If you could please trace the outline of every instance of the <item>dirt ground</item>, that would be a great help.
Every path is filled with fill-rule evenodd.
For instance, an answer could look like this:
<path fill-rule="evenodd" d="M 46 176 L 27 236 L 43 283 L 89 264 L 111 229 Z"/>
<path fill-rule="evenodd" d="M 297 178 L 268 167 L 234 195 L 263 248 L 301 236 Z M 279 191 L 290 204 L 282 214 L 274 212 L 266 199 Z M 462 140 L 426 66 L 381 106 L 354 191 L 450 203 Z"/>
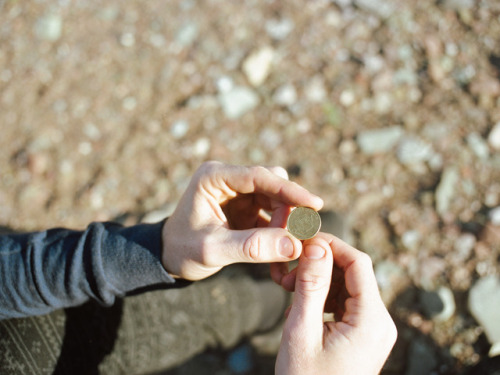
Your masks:
<path fill-rule="evenodd" d="M 26 231 L 57 226 L 82 228 L 94 220 L 120 220 L 131 225 L 146 214 L 168 212 L 175 205 L 194 171 L 203 161 L 213 159 L 236 164 L 282 165 L 288 169 L 291 178 L 325 199 L 327 209 L 341 214 L 350 229 L 352 243 L 372 256 L 383 296 L 399 325 L 400 340 L 386 369 L 386 374 L 419 374 L 415 364 L 422 352 L 432 360 L 434 374 L 456 374 L 482 359 L 490 350 L 482 328 L 469 313 L 466 300 L 471 286 L 482 277 L 499 274 L 500 244 L 500 219 L 493 214 L 500 201 L 500 2 L 493 0 L 400 0 L 229 1 L 159 0 L 142 1 L 0 0 L 0 225 Z M 441 288 L 452 292 L 456 308 L 447 319 L 433 319 L 421 296 Z M 235 372 L 225 365 L 225 353 L 210 354 L 198 360 L 213 362 L 219 374 Z M 254 373 L 272 373 L 272 360 L 254 355 Z M 187 373 L 190 365 L 176 373 Z"/>

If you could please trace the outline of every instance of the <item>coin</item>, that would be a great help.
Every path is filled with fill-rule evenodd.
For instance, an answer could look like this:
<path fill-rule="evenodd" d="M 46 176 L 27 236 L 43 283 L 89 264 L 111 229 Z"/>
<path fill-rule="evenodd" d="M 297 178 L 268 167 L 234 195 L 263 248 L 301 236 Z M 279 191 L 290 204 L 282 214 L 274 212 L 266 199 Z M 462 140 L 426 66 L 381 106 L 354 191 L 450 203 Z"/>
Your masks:
<path fill-rule="evenodd" d="M 300 240 L 304 240 L 309 239 L 313 237 L 319 232 L 321 225 L 321 220 L 318 212 L 310 208 L 306 207 L 297 207 L 292 211 L 288 217 L 287 222 L 287 230 L 295 237 Z"/>

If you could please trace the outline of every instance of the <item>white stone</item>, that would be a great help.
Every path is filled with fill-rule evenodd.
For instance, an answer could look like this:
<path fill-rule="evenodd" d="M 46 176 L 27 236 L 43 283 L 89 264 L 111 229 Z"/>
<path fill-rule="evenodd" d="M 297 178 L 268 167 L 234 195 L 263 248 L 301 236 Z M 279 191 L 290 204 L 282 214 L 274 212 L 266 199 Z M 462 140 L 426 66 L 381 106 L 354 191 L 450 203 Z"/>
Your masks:
<path fill-rule="evenodd" d="M 393 126 L 380 129 L 368 130 L 359 133 L 356 139 L 358 145 L 362 152 L 369 155 L 386 152 L 390 151 L 397 144 L 404 132 L 400 126 Z"/>
<path fill-rule="evenodd" d="M 123 34 L 122 34 L 120 38 L 120 43 L 125 47 L 130 47 L 134 46 L 135 42 L 135 37 L 133 33 L 128 32 Z"/>
<path fill-rule="evenodd" d="M 486 160 L 489 156 L 489 150 L 488 146 L 486 142 L 481 136 L 479 133 L 475 132 L 471 133 L 467 136 L 467 142 L 469 147 L 479 159 Z"/>
<path fill-rule="evenodd" d="M 441 215 L 447 213 L 452 200 L 455 195 L 456 190 L 455 189 L 457 184 L 459 180 L 459 173 L 456 167 L 450 167 L 445 169 L 443 173 L 435 194 L 437 212 Z"/>
<path fill-rule="evenodd" d="M 340 96 L 340 102 L 343 106 L 348 107 L 355 103 L 355 95 L 353 90 L 347 89 L 345 90 L 343 90 Z"/>
<path fill-rule="evenodd" d="M 488 139 L 488 141 L 491 147 L 496 150 L 500 150 L 500 122 L 498 122 L 493 128 L 489 134 Z"/>
<path fill-rule="evenodd" d="M 269 47 L 264 47 L 259 50 L 254 52 L 248 56 L 245 60 L 243 64 L 243 70 L 249 82 L 254 86 L 259 86 L 264 83 L 270 72 L 274 58 L 274 50 Z"/>
<path fill-rule="evenodd" d="M 402 139 L 399 145 L 398 149 L 397 154 L 399 161 L 403 164 L 414 164 L 430 160 L 434 153 L 432 146 L 420 138 L 413 136 L 407 136 Z"/>
<path fill-rule="evenodd" d="M 223 76 L 219 78 L 218 78 L 216 82 L 216 85 L 219 92 L 220 93 L 228 92 L 234 88 L 234 84 L 233 79 L 227 76 Z"/>
<path fill-rule="evenodd" d="M 290 106 L 294 104 L 297 100 L 297 92 L 295 88 L 292 84 L 284 84 L 277 89 L 273 96 L 273 101 L 277 104 L 283 106 Z"/>
<path fill-rule="evenodd" d="M 177 31 L 176 40 L 176 41 L 179 45 L 183 47 L 190 46 L 197 38 L 199 33 L 198 26 L 196 23 L 186 23 Z"/>
<path fill-rule="evenodd" d="M 497 225 L 500 226 L 500 206 L 491 210 L 489 214 L 490 220 L 493 225 Z"/>
<path fill-rule="evenodd" d="M 322 102 L 325 100 L 327 93 L 324 81 L 322 76 L 318 75 L 312 78 L 308 83 L 305 89 L 305 94 L 308 100 L 309 101 L 314 103 L 317 102 Z"/>
<path fill-rule="evenodd" d="M 174 138 L 179 139 L 183 138 L 187 133 L 189 129 L 189 125 L 187 121 L 183 120 L 178 120 L 171 126 L 170 131 L 171 134 Z"/>
<path fill-rule="evenodd" d="M 56 41 L 61 37 L 62 33 L 62 18 L 57 14 L 49 14 L 45 16 L 38 19 L 35 25 L 35 32 L 38 38 L 50 41 Z"/>
<path fill-rule="evenodd" d="M 283 40 L 292 32 L 294 28 L 294 24 L 292 20 L 285 18 L 281 19 L 272 19 L 267 21 L 265 25 L 266 31 L 270 37 L 276 40 Z"/>
<path fill-rule="evenodd" d="M 456 305 L 453 293 L 449 288 L 445 287 L 440 287 L 437 292 L 443 304 L 443 310 L 433 318 L 437 321 L 444 322 L 448 320 L 452 317 L 456 310 Z"/>
<path fill-rule="evenodd" d="M 252 110 L 257 106 L 259 102 L 259 98 L 256 93 L 252 90 L 246 87 L 242 86 L 236 86 L 232 90 L 219 94 L 218 99 L 221 106 L 225 115 L 230 119 L 235 119 L 239 118 L 246 113 Z"/>
<path fill-rule="evenodd" d="M 211 143 L 209 139 L 204 137 L 197 140 L 194 145 L 192 151 L 194 156 L 201 157 L 205 157 L 208 153 L 210 151 Z"/>
<path fill-rule="evenodd" d="M 469 309 L 476 320 L 481 324 L 490 343 L 494 344 L 500 342 L 500 324 L 498 324 L 500 320 L 500 280 L 496 275 L 491 275 L 482 278 L 475 283 L 471 289 L 469 294 L 468 303 Z"/>

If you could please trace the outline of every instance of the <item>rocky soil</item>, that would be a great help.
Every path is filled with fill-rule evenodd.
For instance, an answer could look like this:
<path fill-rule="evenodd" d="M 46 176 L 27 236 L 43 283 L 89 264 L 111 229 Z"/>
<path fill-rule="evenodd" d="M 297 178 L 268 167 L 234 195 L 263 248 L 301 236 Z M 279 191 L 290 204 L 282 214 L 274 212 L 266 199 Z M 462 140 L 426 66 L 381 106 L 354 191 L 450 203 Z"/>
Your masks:
<path fill-rule="evenodd" d="M 349 241 L 372 256 L 381 291 L 399 326 L 400 339 L 386 368 L 385 374 L 458 374 L 488 355 L 498 352 L 500 311 L 499 281 L 500 239 L 500 2 L 493 0 L 426 0 L 202 1 L 186 0 L 32 1 L 0 0 L 0 225 L 24 231 L 56 226 L 81 228 L 93 220 L 120 220 L 130 225 L 144 216 L 151 221 L 171 212 L 194 170 L 204 161 L 211 159 L 240 164 L 283 165 L 291 177 L 325 199 L 327 209 L 339 213 L 350 230 Z M 229 353 L 210 352 L 172 373 L 272 373 L 272 351 L 264 357 L 253 339 Z"/>

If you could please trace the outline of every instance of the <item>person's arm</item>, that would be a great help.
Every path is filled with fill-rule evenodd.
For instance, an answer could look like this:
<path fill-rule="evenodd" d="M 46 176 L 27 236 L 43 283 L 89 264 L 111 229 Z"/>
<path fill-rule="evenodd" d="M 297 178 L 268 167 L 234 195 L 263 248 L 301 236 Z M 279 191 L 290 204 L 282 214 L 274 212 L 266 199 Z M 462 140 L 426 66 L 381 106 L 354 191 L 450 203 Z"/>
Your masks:
<path fill-rule="evenodd" d="M 175 280 L 166 272 L 161 263 L 163 222 L 155 224 L 143 224 L 125 228 L 115 223 L 91 223 L 85 231 L 74 231 L 66 229 L 54 229 L 33 233 L 4 235 L 0 236 L 0 319 L 38 315 L 48 313 L 56 309 L 79 305 L 90 299 L 94 299 L 105 305 L 112 305 L 116 297 L 121 297 L 135 290 L 159 284 L 175 286 Z"/>
<path fill-rule="evenodd" d="M 369 256 L 355 249 L 332 235 L 321 233 L 314 238 L 304 242 L 304 249 L 296 269 L 285 275 L 280 275 L 278 271 L 273 274 L 273 279 L 286 288 L 293 278 L 295 293 L 293 303 L 288 314 L 276 363 L 276 375 L 328 374 L 349 375 L 374 375 L 379 374 L 396 340 L 397 330 L 380 296 L 372 266 Z M 335 313 L 335 321 L 323 321 L 323 312 Z"/>

